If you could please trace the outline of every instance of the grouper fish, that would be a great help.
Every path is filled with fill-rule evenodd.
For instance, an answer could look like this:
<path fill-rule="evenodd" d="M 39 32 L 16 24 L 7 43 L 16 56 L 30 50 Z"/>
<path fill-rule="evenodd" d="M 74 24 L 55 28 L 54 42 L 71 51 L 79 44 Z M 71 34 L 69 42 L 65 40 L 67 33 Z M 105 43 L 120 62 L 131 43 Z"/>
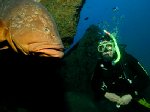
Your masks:
<path fill-rule="evenodd" d="M 4 46 L 0 48 L 0 50 L 6 49 L 10 47 L 11 48 L 16 52 L 20 52 L 26 55 L 37 55 L 43 57 L 55 57 L 62 58 L 64 55 L 64 46 L 62 42 L 61 38 L 57 29 L 57 26 L 52 16 L 44 6 L 38 2 L 36 2 L 33 0 L 0 0 L 0 43 L 7 41 L 8 45 L 7 44 Z"/>

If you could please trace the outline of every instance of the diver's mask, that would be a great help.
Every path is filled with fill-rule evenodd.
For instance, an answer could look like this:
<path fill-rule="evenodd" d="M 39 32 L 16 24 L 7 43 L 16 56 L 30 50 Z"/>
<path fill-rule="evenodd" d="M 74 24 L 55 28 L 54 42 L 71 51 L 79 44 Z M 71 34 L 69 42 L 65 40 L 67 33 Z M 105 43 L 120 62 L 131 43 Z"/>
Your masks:
<path fill-rule="evenodd" d="M 100 51 L 101 53 L 107 51 L 105 52 L 110 51 L 115 51 L 114 44 L 112 41 L 101 41 L 103 42 L 99 42 L 99 44 L 97 48 L 99 53 Z"/>

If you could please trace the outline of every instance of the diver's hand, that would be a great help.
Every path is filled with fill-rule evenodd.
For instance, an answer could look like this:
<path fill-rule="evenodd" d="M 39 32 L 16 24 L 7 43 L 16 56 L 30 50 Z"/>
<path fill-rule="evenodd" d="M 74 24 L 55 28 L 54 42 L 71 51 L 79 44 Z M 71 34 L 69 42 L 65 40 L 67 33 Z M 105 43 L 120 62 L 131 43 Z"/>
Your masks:
<path fill-rule="evenodd" d="M 130 101 L 131 103 L 132 97 L 130 94 L 129 94 L 122 96 L 117 102 L 117 104 L 121 105 L 125 105 L 129 104 Z"/>
<path fill-rule="evenodd" d="M 114 93 L 112 93 L 106 92 L 104 96 L 106 96 L 104 97 L 113 102 L 119 102 L 120 98 L 120 96 L 119 96 Z"/>

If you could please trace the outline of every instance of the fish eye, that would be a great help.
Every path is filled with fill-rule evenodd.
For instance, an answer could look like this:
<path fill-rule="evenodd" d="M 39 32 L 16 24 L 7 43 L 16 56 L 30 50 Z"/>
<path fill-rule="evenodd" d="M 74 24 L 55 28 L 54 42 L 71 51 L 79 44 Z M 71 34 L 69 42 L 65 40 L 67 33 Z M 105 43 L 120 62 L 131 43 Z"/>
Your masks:
<path fill-rule="evenodd" d="M 49 33 L 50 31 L 48 27 L 45 27 L 44 30 L 46 33 Z"/>

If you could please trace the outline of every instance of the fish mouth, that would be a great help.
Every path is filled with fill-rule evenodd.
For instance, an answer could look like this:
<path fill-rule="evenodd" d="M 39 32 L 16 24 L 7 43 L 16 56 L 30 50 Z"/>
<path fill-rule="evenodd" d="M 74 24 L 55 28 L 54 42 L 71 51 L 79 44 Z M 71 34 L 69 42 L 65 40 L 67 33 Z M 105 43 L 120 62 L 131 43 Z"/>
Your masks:
<path fill-rule="evenodd" d="M 29 49 L 30 53 L 33 55 L 37 55 L 41 57 L 51 57 L 62 58 L 64 55 L 64 51 L 63 53 L 64 49 L 64 46 L 60 44 L 55 44 L 49 45 L 43 44 L 45 45 L 41 45 L 41 43 L 33 43 L 35 44 L 30 44 Z"/>
<path fill-rule="evenodd" d="M 37 54 L 42 57 L 53 57 L 62 58 L 64 56 L 63 49 L 49 48 L 42 48 L 44 49 L 40 49 L 36 51 L 35 50 L 35 54 Z"/>

